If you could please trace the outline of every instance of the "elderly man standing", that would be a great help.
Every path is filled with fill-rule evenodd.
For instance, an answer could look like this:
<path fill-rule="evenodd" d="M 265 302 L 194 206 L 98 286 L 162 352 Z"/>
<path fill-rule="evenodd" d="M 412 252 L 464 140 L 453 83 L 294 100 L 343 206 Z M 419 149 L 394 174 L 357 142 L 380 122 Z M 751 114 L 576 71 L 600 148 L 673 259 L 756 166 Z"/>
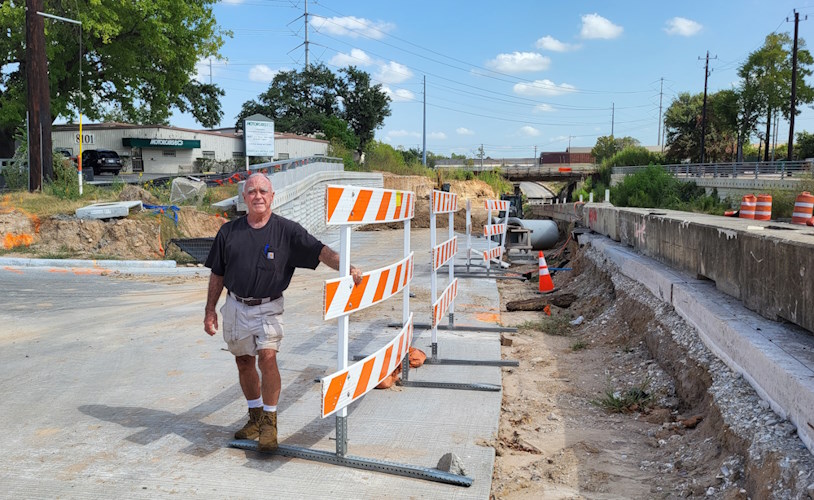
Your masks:
<path fill-rule="evenodd" d="M 314 269 L 322 262 L 334 269 L 339 269 L 339 255 L 310 234 L 299 224 L 272 213 L 271 206 L 274 196 L 271 181 L 263 174 L 253 174 L 246 181 L 243 192 L 248 208 L 247 215 L 224 224 L 216 236 L 205 265 L 211 269 L 204 321 L 205 332 L 212 336 L 218 331 L 216 305 L 224 287 L 228 290 L 225 304 L 220 309 L 223 322 L 223 336 L 229 350 L 235 357 L 238 369 L 240 386 L 248 403 L 249 421 L 234 434 L 237 439 L 259 439 L 259 450 L 270 451 L 277 447 L 277 406 L 281 390 L 281 380 L 276 358 L 283 336 L 283 292 L 288 286 L 296 267 Z M 351 265 L 351 274 L 356 284 L 361 283 L 361 270 Z"/>

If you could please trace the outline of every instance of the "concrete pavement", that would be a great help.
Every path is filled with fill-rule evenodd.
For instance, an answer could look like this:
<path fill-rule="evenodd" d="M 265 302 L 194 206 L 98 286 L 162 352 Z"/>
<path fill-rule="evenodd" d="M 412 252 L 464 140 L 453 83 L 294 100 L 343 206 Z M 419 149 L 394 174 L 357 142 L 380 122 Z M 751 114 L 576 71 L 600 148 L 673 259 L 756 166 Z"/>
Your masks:
<path fill-rule="evenodd" d="M 0 280 L 5 291 L 5 307 L 0 313 L 0 390 L 4 396 L 0 411 L 5 430 L 0 436 L 0 496 L 10 498 L 162 498 L 166 497 L 247 498 L 266 494 L 284 498 L 361 498 L 404 497 L 489 498 L 494 449 L 481 443 L 492 440 L 498 429 L 501 393 L 414 388 L 374 391 L 349 407 L 348 454 L 433 468 L 441 456 L 450 451 L 460 456 L 474 485 L 465 488 L 293 459 L 265 456 L 225 447 L 245 417 L 245 402 L 238 387 L 236 368 L 219 335 L 208 338 L 201 327 L 207 275 L 173 284 L 99 276 L 0 269 Z M 317 271 L 298 271 L 286 295 L 286 335 L 280 356 L 283 390 L 279 409 L 280 441 L 286 444 L 334 451 L 334 418 L 319 418 L 320 387 L 314 380 L 336 370 L 336 321 L 321 321 L 322 281 L 337 274 L 322 265 Z M 350 318 L 350 355 L 372 352 L 398 333 L 386 323 L 402 319 L 401 295 Z M 456 313 L 456 324 L 483 324 L 500 309 L 494 280 L 462 280 Z M 353 262 L 370 270 L 394 261 L 401 255 L 401 232 L 395 231 L 353 233 Z M 441 357 L 500 359 L 500 347 L 497 333 L 438 332 Z M 417 229 L 411 236 L 417 262 L 411 304 L 416 322 L 429 323 L 429 232 Z M 410 372 L 411 380 L 501 384 L 500 367 L 426 366 Z M 414 345 L 429 352 L 429 331 L 417 331 Z"/>

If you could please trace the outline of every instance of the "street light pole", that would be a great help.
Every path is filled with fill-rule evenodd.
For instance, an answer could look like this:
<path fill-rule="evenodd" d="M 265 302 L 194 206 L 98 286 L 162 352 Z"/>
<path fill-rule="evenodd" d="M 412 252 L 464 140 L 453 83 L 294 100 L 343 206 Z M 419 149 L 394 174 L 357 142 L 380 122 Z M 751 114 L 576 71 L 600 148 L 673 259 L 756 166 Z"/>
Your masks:
<path fill-rule="evenodd" d="M 60 21 L 79 25 L 80 30 L 79 41 L 79 100 L 78 108 L 79 122 L 79 153 L 77 157 L 79 195 L 83 195 L 83 182 L 82 159 L 83 138 L 82 127 L 82 46 L 83 30 L 81 21 L 37 11 L 37 14 L 44 17 Z"/>

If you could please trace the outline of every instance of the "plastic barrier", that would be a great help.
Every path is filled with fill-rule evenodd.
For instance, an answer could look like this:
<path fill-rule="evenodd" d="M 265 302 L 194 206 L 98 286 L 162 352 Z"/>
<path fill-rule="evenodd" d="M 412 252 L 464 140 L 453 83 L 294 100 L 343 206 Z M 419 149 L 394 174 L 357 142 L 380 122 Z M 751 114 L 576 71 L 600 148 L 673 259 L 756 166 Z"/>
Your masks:
<path fill-rule="evenodd" d="M 814 210 L 814 197 L 808 192 L 803 192 L 796 197 L 792 219 L 792 224 L 806 224 L 812 217 Z"/>
<path fill-rule="evenodd" d="M 437 326 L 444 314 L 448 309 L 450 325 L 454 324 L 454 300 L 457 295 L 457 281 L 454 275 L 454 260 L 448 267 L 448 273 L 449 279 L 448 284 L 443 293 L 438 298 L 437 273 L 439 268 L 454 258 L 457 251 L 457 238 L 454 234 L 454 213 L 458 210 L 457 201 L 457 194 L 435 190 L 431 192 L 430 214 L 430 244 L 432 248 L 433 262 L 431 277 L 432 323 L 432 358 L 436 357 L 437 351 Z M 448 214 L 448 240 L 436 246 L 436 218 L 438 214 Z"/>
<path fill-rule="evenodd" d="M 508 214 L 510 207 L 510 202 L 503 200 L 487 200 L 485 204 L 487 211 L 487 223 L 484 227 L 484 235 L 489 243 L 489 248 L 483 254 L 488 275 L 490 268 L 490 264 L 493 259 L 500 261 L 505 251 L 505 241 L 506 237 L 507 223 L 497 224 L 491 224 L 493 210 L 497 212 L 497 217 L 500 218 L 500 212 L 505 212 L 504 220 L 508 220 Z M 500 235 L 500 243 L 498 247 L 492 248 L 491 245 L 492 241 L 491 236 Z"/>
<path fill-rule="evenodd" d="M 753 194 L 743 195 L 741 203 L 739 217 L 746 219 L 755 219 L 755 214 L 757 199 Z"/>
<path fill-rule="evenodd" d="M 772 210 L 772 196 L 769 194 L 761 194 L 757 196 L 754 220 L 771 220 Z"/>

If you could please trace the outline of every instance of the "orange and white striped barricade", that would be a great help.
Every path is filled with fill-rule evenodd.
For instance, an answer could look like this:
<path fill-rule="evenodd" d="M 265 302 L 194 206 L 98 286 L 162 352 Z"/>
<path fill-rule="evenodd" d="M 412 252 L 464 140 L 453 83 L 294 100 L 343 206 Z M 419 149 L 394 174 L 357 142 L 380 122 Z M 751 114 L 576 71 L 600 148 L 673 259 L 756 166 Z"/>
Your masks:
<path fill-rule="evenodd" d="M 487 250 L 483 252 L 487 275 L 489 274 L 491 261 L 495 259 L 502 263 L 502 257 L 505 252 L 505 243 L 510 202 L 505 200 L 486 200 L 487 216 L 487 223 L 484 227 L 484 235 L 487 239 L 488 245 Z M 500 220 L 500 213 L 505 212 L 504 223 L 492 224 L 492 214 L 493 210 L 497 212 L 496 217 Z M 492 248 L 492 237 L 500 235 L 500 244 L 496 247 Z"/>
<path fill-rule="evenodd" d="M 408 351 L 413 338 L 413 324 L 409 301 L 409 289 L 413 274 L 413 254 L 410 250 L 410 225 L 415 212 L 415 196 L 413 192 L 361 187 L 328 185 L 325 191 L 326 226 L 337 226 L 340 232 L 339 277 L 325 282 L 323 298 L 324 320 L 337 319 L 337 371 L 321 379 L 321 417 L 336 416 L 336 453 L 281 444 L 275 452 L 281 455 L 463 486 L 471 486 L 471 478 L 424 467 L 406 465 L 347 455 L 347 406 L 360 399 L 394 371 L 400 363 L 409 365 Z M 348 365 L 348 334 L 349 318 L 352 313 L 382 302 L 402 291 L 403 302 L 401 330 L 393 339 L 377 351 L 358 362 Z M 403 258 L 389 266 L 363 273 L 361 283 L 356 286 L 350 273 L 351 232 L 355 224 L 404 222 Z M 233 446 L 245 449 L 257 449 L 257 441 L 232 441 Z"/>
<path fill-rule="evenodd" d="M 486 360 L 438 359 L 438 342 L 437 331 L 444 327 L 440 324 L 446 312 L 448 315 L 447 330 L 494 331 L 517 331 L 513 328 L 477 326 L 454 326 L 454 305 L 458 290 L 459 280 L 455 277 L 454 260 L 457 250 L 457 238 L 454 234 L 454 214 L 457 210 L 457 194 L 435 190 L 431 193 L 430 204 L 430 244 L 432 248 L 431 295 L 432 305 L 432 320 L 430 325 L 415 325 L 416 328 L 431 328 L 431 356 L 425 360 L 425 364 L 485 365 L 486 366 L 518 366 L 519 362 L 510 360 L 500 360 L 496 361 Z M 497 391 L 501 388 L 493 384 L 423 383 L 419 386 L 457 389 Z M 436 245 L 436 216 L 440 214 L 448 214 L 449 220 L 448 231 L 449 239 Z M 448 263 L 449 280 L 443 292 L 438 296 L 437 272 L 439 268 Z M 405 381 L 408 370 L 403 370 L 402 374 Z"/>
<path fill-rule="evenodd" d="M 803 225 L 808 223 L 814 214 L 814 196 L 806 190 L 796 197 L 791 223 Z"/>

